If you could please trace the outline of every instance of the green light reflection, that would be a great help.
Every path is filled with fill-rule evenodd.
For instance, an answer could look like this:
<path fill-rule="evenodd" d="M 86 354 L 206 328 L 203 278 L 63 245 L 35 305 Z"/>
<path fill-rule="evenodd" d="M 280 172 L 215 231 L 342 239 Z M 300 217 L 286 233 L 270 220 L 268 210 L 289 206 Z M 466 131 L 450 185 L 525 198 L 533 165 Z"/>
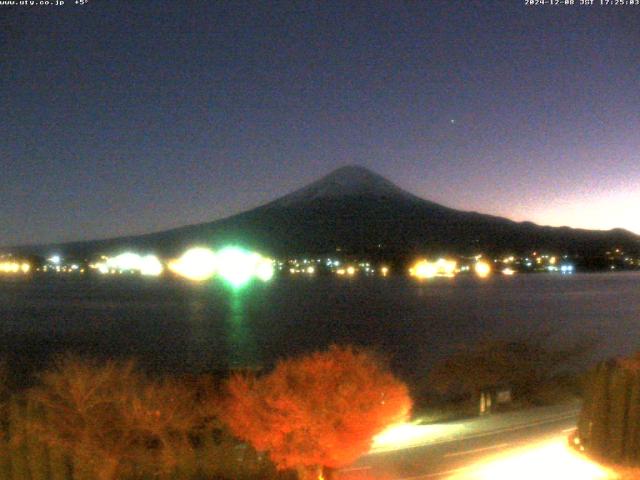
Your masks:
<path fill-rule="evenodd" d="M 228 357 L 228 364 L 230 368 L 260 367 L 260 358 L 257 343 L 246 317 L 246 298 L 251 292 L 251 288 L 246 289 L 232 289 L 229 293 L 229 315 L 226 320 L 226 334 Z"/>
<path fill-rule="evenodd" d="M 211 349 L 216 340 L 216 336 L 220 334 L 215 329 L 215 324 L 207 307 L 208 301 L 206 297 L 206 292 L 194 292 L 193 296 L 188 303 L 187 325 L 189 329 L 189 340 L 183 361 L 188 369 L 198 372 L 204 371 L 217 366 L 211 364 L 212 359 L 208 353 Z"/>

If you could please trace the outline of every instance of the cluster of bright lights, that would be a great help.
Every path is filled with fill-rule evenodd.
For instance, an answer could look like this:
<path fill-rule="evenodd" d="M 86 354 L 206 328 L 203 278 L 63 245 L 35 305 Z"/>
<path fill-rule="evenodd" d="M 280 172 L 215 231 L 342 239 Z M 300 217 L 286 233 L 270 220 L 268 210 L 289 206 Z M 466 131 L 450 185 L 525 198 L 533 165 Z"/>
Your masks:
<path fill-rule="evenodd" d="M 375 273 L 375 270 L 369 262 L 362 262 L 358 264 L 358 269 L 364 273 L 366 275 L 371 275 Z"/>
<path fill-rule="evenodd" d="M 213 251 L 206 248 L 197 247 L 188 250 L 179 258 L 170 262 L 168 268 L 175 273 L 191 280 L 196 281 L 203 281 L 209 279 L 216 273 L 217 267 L 217 258 Z"/>
<path fill-rule="evenodd" d="M 348 266 L 345 268 L 341 268 L 336 270 L 336 274 L 342 276 L 353 276 L 357 273 L 357 269 L 353 266 Z"/>
<path fill-rule="evenodd" d="M 259 278 L 264 281 L 269 281 L 272 277 L 274 272 L 272 260 L 263 257 L 259 254 L 255 252 L 250 252 L 234 247 L 229 247 L 222 250 L 217 254 L 218 266 L 218 274 L 233 286 L 240 286 L 251 280 L 254 276 Z"/>
<path fill-rule="evenodd" d="M 410 275 L 420 279 L 426 279 L 435 277 L 437 274 L 437 270 L 434 263 L 430 262 L 426 260 L 422 260 L 415 263 L 413 267 L 411 267 L 409 271 Z"/>
<path fill-rule="evenodd" d="M 70 263 L 72 264 L 65 263 L 61 255 L 57 254 L 47 257 L 45 264 L 41 267 L 36 268 L 36 271 L 40 272 L 51 273 L 85 273 L 85 269 L 77 263 Z"/>
<path fill-rule="evenodd" d="M 303 274 L 314 275 L 316 272 L 316 267 L 312 265 L 308 266 L 303 266 L 303 268 L 291 268 L 289 269 L 289 273 L 294 275 L 297 274 Z"/>
<path fill-rule="evenodd" d="M 36 272 L 53 273 L 84 273 L 85 269 L 80 264 L 76 263 L 65 263 L 61 255 L 56 254 L 47 258 L 44 265 L 36 268 Z"/>
<path fill-rule="evenodd" d="M 529 256 L 517 257 L 513 255 L 495 259 L 494 263 L 498 264 L 502 263 L 505 267 L 501 269 L 502 274 L 510 275 L 519 271 L 514 265 L 520 265 L 526 271 L 530 270 L 539 271 L 552 272 L 550 273 L 559 272 L 565 274 L 574 273 L 575 267 L 569 261 L 569 255 L 562 255 L 542 253 L 534 251 Z"/>
<path fill-rule="evenodd" d="M 198 247 L 186 251 L 180 258 L 170 262 L 169 267 L 175 273 L 193 281 L 205 281 L 217 275 L 233 286 L 238 287 L 248 282 L 255 277 L 263 281 L 269 281 L 274 276 L 274 264 L 273 260 L 266 258 L 255 252 L 251 252 L 235 247 L 228 247 L 216 252 L 206 248 Z"/>
<path fill-rule="evenodd" d="M 453 277 L 457 272 L 457 262 L 454 260 L 450 260 L 441 258 L 434 262 L 431 262 L 425 259 L 417 261 L 409 271 L 410 275 L 420 279 L 430 279 L 438 276 Z"/>
<path fill-rule="evenodd" d="M 418 279 L 431 279 L 435 277 L 452 277 L 461 272 L 467 272 L 471 269 L 468 265 L 464 265 L 459 268 L 455 260 L 440 258 L 434 262 L 424 259 L 418 260 L 409 270 L 410 275 Z M 490 263 L 481 259 L 479 255 L 473 265 L 473 270 L 478 277 L 485 278 L 491 274 L 492 268 Z M 515 273 L 513 269 L 509 268 L 505 268 L 502 272 L 508 275 Z"/>
<path fill-rule="evenodd" d="M 116 273 L 139 273 L 145 276 L 158 276 L 162 274 L 164 270 L 162 263 L 156 255 L 141 255 L 131 252 L 125 252 L 112 258 L 102 257 L 102 261 L 91 265 L 92 268 L 97 269 L 101 274 Z"/>
<path fill-rule="evenodd" d="M 30 263 L 23 262 L 8 261 L 4 262 L 0 262 L 0 273 L 20 273 L 27 274 L 31 269 Z"/>
<path fill-rule="evenodd" d="M 315 275 L 318 271 L 326 269 L 331 269 L 334 264 L 332 259 L 327 259 L 324 261 L 320 258 L 304 258 L 300 259 L 296 258 L 292 258 L 286 261 L 288 265 L 288 273 L 292 275 L 307 275 L 311 276 Z M 284 262 L 277 262 L 279 270 L 282 270 L 284 266 Z M 336 261 L 336 265 L 340 262 Z"/>
<path fill-rule="evenodd" d="M 341 276 L 353 276 L 357 274 L 361 274 L 367 276 L 372 276 L 378 274 L 384 277 L 389 275 L 390 271 L 389 267 L 381 264 L 378 268 L 368 261 L 352 261 L 348 263 L 344 263 L 336 259 L 327 258 L 323 260 L 322 258 L 307 258 L 299 259 L 293 258 L 286 261 L 287 267 L 286 271 L 291 275 L 297 276 L 304 275 L 308 275 L 312 276 L 319 273 L 332 273 Z M 285 265 L 280 263 L 278 265 L 280 270 L 284 269 L 279 265 Z"/>

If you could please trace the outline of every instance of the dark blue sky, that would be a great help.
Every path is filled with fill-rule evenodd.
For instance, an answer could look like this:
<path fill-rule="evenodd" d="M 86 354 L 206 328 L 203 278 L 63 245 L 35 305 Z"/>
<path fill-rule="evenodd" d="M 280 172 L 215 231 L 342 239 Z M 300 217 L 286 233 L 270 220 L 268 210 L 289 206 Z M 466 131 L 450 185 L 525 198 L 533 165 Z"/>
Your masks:
<path fill-rule="evenodd" d="M 78 8 L 69 0 L 66 7 L 0 7 L 0 122 L 0 245 L 49 242 L 134 234 L 216 219 L 261 204 L 316 179 L 342 165 L 355 163 L 371 168 L 411 192 L 446 205 L 546 224 L 601 228 L 622 227 L 640 231 L 640 7 L 526 7 L 524 1 L 366 2 L 92 1 Z"/>

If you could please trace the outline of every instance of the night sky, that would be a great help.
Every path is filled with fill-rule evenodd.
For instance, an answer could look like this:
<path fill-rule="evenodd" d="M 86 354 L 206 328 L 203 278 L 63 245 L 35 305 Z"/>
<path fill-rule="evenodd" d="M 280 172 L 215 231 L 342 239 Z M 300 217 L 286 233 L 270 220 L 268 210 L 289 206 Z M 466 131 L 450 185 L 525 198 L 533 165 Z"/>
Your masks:
<path fill-rule="evenodd" d="M 624 227 L 640 234 L 640 7 L 527 7 L 523 1 L 378 2 L 98 1 L 77 7 L 69 0 L 64 7 L 0 7 L 0 245 L 53 242 L 144 233 L 224 217 L 272 200 L 348 163 L 368 167 L 416 195 L 456 208 L 479 211 L 544 224 L 596 228 Z"/>

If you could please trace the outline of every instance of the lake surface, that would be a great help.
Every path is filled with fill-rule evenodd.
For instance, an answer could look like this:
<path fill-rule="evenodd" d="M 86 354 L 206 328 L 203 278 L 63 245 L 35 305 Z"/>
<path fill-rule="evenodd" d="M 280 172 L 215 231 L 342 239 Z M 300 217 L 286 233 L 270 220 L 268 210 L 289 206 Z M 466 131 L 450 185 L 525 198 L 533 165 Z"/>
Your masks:
<path fill-rule="evenodd" d="M 279 278 L 267 284 L 257 283 L 235 292 L 218 283 L 195 286 L 174 281 L 123 277 L 81 278 L 0 279 L 0 354 L 7 356 L 15 369 L 39 368 L 52 353 L 67 351 L 99 356 L 136 357 L 147 368 L 163 371 L 194 371 L 245 365 L 268 365 L 278 358 L 323 348 L 334 342 L 372 346 L 390 355 L 395 371 L 408 380 L 421 377 L 435 361 L 460 344 L 488 337 L 521 338 L 552 331 L 551 341 L 562 343 L 588 337 L 598 339 L 597 357 L 626 354 L 640 349 L 640 273 L 567 275 L 535 274 L 493 277 L 483 280 L 467 276 L 419 283 L 407 278 Z"/>

